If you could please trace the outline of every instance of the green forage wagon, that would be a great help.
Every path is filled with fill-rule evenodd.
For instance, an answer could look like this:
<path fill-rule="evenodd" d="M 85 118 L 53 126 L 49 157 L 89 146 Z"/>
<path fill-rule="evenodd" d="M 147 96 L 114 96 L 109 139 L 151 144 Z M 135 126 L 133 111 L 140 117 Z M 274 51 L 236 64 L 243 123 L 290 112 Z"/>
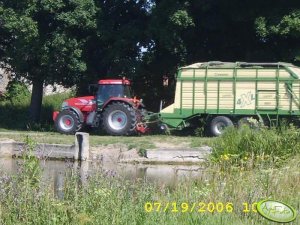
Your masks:
<path fill-rule="evenodd" d="M 240 123 L 252 117 L 267 125 L 278 125 L 279 121 L 283 118 L 293 121 L 298 120 L 300 113 L 300 68 L 288 63 L 261 63 L 233 62 L 207 62 L 203 63 L 198 63 L 183 67 L 178 70 L 176 87 L 175 100 L 173 104 L 160 111 L 161 121 L 172 128 L 181 128 L 187 126 L 195 118 L 204 118 L 212 135 L 216 136 L 220 135 L 225 127 Z"/>

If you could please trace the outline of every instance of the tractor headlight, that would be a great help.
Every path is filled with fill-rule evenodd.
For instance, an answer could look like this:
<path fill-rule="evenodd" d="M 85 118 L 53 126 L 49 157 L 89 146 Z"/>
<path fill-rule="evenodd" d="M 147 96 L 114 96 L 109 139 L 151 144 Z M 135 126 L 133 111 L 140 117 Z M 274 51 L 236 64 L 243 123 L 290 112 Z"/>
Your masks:
<path fill-rule="evenodd" d="M 64 101 L 62 104 L 62 109 L 63 109 L 69 106 L 68 103 L 69 102 Z"/>

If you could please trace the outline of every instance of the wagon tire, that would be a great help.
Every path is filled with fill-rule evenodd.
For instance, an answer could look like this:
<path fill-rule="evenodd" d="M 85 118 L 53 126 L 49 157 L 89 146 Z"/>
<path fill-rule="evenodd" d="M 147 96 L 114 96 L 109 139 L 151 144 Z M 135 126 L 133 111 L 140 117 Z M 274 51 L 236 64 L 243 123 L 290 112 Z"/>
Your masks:
<path fill-rule="evenodd" d="M 104 111 L 102 119 L 103 129 L 105 132 L 111 135 L 115 136 L 132 135 L 136 133 L 136 130 L 137 118 L 135 110 L 129 105 L 121 102 L 116 102 L 107 106 Z"/>
<path fill-rule="evenodd" d="M 55 121 L 55 126 L 57 131 L 64 134 L 74 134 L 82 128 L 82 124 L 80 121 L 79 117 L 74 111 L 70 110 L 62 110 L 58 115 Z"/>
<path fill-rule="evenodd" d="M 223 134 L 225 128 L 232 126 L 233 126 L 233 122 L 228 117 L 222 116 L 218 116 L 214 118 L 210 121 L 209 127 L 210 133 L 213 136 L 219 136 Z"/>

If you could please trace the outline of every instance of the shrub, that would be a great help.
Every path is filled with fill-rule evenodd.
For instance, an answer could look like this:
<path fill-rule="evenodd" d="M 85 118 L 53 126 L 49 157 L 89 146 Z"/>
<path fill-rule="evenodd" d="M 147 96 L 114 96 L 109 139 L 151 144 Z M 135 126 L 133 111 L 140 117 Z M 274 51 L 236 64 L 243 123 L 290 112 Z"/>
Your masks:
<path fill-rule="evenodd" d="M 273 128 L 268 129 L 263 127 L 258 130 L 254 130 L 246 126 L 242 127 L 241 129 L 231 128 L 227 129 L 223 135 L 215 140 L 213 147 L 212 160 L 223 163 L 225 165 L 235 165 L 245 167 L 254 167 L 259 164 L 264 163 L 273 163 L 278 165 L 289 157 L 294 155 L 300 152 L 300 130 L 295 128 L 292 124 L 289 126 L 283 126 L 277 129 Z"/>
<path fill-rule="evenodd" d="M 5 97 L 12 105 L 16 105 L 20 104 L 29 103 L 30 97 L 30 92 L 25 84 L 19 81 L 10 81 L 6 89 Z"/>
<path fill-rule="evenodd" d="M 0 112 L 1 110 L 0 119 L 0 128 L 12 129 L 16 129 L 43 130 L 52 130 L 53 125 L 52 116 L 52 112 L 55 110 L 59 110 L 63 101 L 71 97 L 74 94 L 71 92 L 56 94 L 48 96 L 44 96 L 43 101 L 41 113 L 41 120 L 40 124 L 28 125 L 28 112 L 30 101 L 30 93 L 27 89 L 23 90 L 24 86 L 17 84 L 11 84 L 8 91 L 5 96 L 5 100 L 0 102 Z"/>

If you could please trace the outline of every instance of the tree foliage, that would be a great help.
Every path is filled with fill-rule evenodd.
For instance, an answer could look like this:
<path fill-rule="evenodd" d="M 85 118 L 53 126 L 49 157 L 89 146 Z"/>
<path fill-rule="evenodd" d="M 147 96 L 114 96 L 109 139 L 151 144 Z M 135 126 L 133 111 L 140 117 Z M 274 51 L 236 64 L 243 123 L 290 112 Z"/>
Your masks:
<path fill-rule="evenodd" d="M 1 29 L 7 33 L 6 46 L 4 57 L 6 63 L 12 66 L 17 77 L 22 77 L 32 82 L 33 86 L 33 92 L 31 102 L 31 118 L 35 121 L 39 121 L 39 116 L 42 97 L 43 84 L 53 83 L 55 82 L 70 85 L 79 80 L 80 76 L 87 68 L 86 63 L 83 58 L 84 47 L 90 34 L 96 27 L 96 16 L 97 10 L 92 0 L 72 0 L 64 1 L 38 0 L 16 1 L 6 0 L 1 2 L 0 7 L 0 13 Z"/>
<path fill-rule="evenodd" d="M 149 0 L 123 1 L 117 0 L 105 1 L 83 0 L 25 0 L 21 1 L 13 0 L 0 0 L 0 59 L 9 63 L 13 68 L 17 75 L 26 78 L 35 84 L 58 82 L 67 86 L 77 84 L 80 90 L 84 90 L 88 83 L 104 77 L 114 77 L 126 75 L 135 81 L 135 88 L 140 96 L 145 97 L 150 109 L 157 110 L 160 98 L 172 99 L 174 93 L 162 87 L 162 76 L 167 75 L 170 79 L 170 84 L 174 83 L 174 73 L 178 67 L 195 62 L 216 60 L 227 61 L 285 61 L 299 64 L 300 58 L 300 48 L 299 44 L 300 32 L 300 4 L 298 0 L 267 0 L 263 1 L 255 0 L 217 0 L 213 1 L 205 0 L 201 1 L 191 0 Z M 39 98 L 31 100 L 41 102 Z M 37 96 L 34 91 L 32 96 Z"/>
<path fill-rule="evenodd" d="M 299 64 L 300 57 L 299 34 L 299 15 L 300 5 L 299 1 L 294 0 L 288 1 L 278 0 L 274 1 L 268 0 L 262 1 L 254 0 L 230 0 L 203 1 L 189 0 L 182 1 L 176 0 L 152 0 L 152 6 L 147 32 L 149 39 L 149 43 L 147 47 L 147 51 L 143 56 L 142 65 L 137 76 L 141 77 L 140 74 L 146 74 L 146 78 L 149 92 L 144 96 L 155 96 L 155 99 L 163 98 L 172 98 L 174 93 L 164 90 L 161 84 L 161 79 L 163 75 L 168 75 L 172 80 L 175 69 L 181 66 L 201 61 L 253 61 L 257 62 L 261 61 L 266 62 L 271 61 L 285 61 Z"/>
<path fill-rule="evenodd" d="M 142 1 L 126 1 L 112 0 L 110 1 L 95 1 L 99 12 L 96 20 L 97 26 L 97 30 L 92 36 L 88 43 L 87 48 L 86 62 L 88 63 L 88 72 L 84 78 L 85 80 L 94 80 L 102 77 L 131 76 L 135 72 L 135 68 L 137 64 L 141 46 L 146 42 L 146 35 L 144 29 L 147 23 L 147 19 L 146 2 Z"/>
<path fill-rule="evenodd" d="M 31 1 L 3 1 L 1 11 L 2 29 L 6 30 L 10 35 L 7 56 L 7 62 L 13 66 L 17 74 L 32 81 L 38 79 L 47 83 L 60 82 L 66 84 L 74 82 L 79 74 L 86 70 L 86 64 L 82 58 L 85 43 L 90 31 L 96 28 L 96 22 L 95 17 L 96 13 L 96 9 L 93 1 L 89 0 L 49 1 L 51 0 Z"/>

